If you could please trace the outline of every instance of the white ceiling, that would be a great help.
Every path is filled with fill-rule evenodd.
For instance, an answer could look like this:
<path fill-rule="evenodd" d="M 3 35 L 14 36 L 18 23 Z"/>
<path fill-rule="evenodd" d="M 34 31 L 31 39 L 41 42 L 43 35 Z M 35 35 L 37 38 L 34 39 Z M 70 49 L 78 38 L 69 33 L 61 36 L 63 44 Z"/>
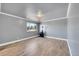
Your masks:
<path fill-rule="evenodd" d="M 66 17 L 67 13 L 68 5 L 67 3 L 2 3 L 1 6 L 1 11 L 7 13 L 11 14 L 25 18 L 29 18 L 33 20 L 38 21 L 38 19 L 36 17 L 38 11 L 41 10 L 43 12 L 44 18 L 43 16 L 42 20 L 48 20 L 62 17 Z"/>

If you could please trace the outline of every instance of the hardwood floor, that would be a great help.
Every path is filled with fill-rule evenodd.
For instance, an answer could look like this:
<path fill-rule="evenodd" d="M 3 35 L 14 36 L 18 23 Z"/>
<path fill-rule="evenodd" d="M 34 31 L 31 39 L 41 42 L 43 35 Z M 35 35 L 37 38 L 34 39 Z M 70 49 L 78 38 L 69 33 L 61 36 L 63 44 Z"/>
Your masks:
<path fill-rule="evenodd" d="M 0 56 L 21 56 L 19 55 L 26 56 L 69 56 L 70 55 L 68 47 L 67 42 L 63 40 L 58 40 L 54 39 L 44 38 L 37 37 L 37 38 L 30 39 L 20 42 L 12 44 L 2 47 L 0 47 Z"/>

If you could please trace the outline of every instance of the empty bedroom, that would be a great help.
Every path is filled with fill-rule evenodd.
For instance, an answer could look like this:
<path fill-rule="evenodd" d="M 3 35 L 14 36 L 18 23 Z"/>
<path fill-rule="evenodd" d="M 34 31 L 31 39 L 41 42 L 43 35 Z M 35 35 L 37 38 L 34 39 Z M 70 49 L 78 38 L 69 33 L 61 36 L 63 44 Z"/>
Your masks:
<path fill-rule="evenodd" d="M 79 15 L 78 17 L 79 13 L 79 3 L 0 3 L 0 56 L 79 56 Z"/>

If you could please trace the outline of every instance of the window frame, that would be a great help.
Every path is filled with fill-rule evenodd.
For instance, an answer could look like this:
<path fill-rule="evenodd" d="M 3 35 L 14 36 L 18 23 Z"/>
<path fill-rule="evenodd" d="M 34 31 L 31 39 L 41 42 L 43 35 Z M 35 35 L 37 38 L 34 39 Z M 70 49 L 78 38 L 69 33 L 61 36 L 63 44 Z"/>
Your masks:
<path fill-rule="evenodd" d="M 27 29 L 26 27 L 27 32 L 33 32 L 37 31 L 37 24 L 32 22 L 27 22 L 26 25 Z"/>

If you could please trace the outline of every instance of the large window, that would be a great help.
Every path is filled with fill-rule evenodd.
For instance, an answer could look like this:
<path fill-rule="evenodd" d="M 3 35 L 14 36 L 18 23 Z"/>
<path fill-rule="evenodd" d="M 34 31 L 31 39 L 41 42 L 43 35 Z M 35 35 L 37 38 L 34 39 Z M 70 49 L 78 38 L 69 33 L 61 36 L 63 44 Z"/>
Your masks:
<path fill-rule="evenodd" d="M 27 22 L 26 27 L 27 25 L 27 32 L 36 31 L 37 31 L 37 24 L 35 23 Z"/>

